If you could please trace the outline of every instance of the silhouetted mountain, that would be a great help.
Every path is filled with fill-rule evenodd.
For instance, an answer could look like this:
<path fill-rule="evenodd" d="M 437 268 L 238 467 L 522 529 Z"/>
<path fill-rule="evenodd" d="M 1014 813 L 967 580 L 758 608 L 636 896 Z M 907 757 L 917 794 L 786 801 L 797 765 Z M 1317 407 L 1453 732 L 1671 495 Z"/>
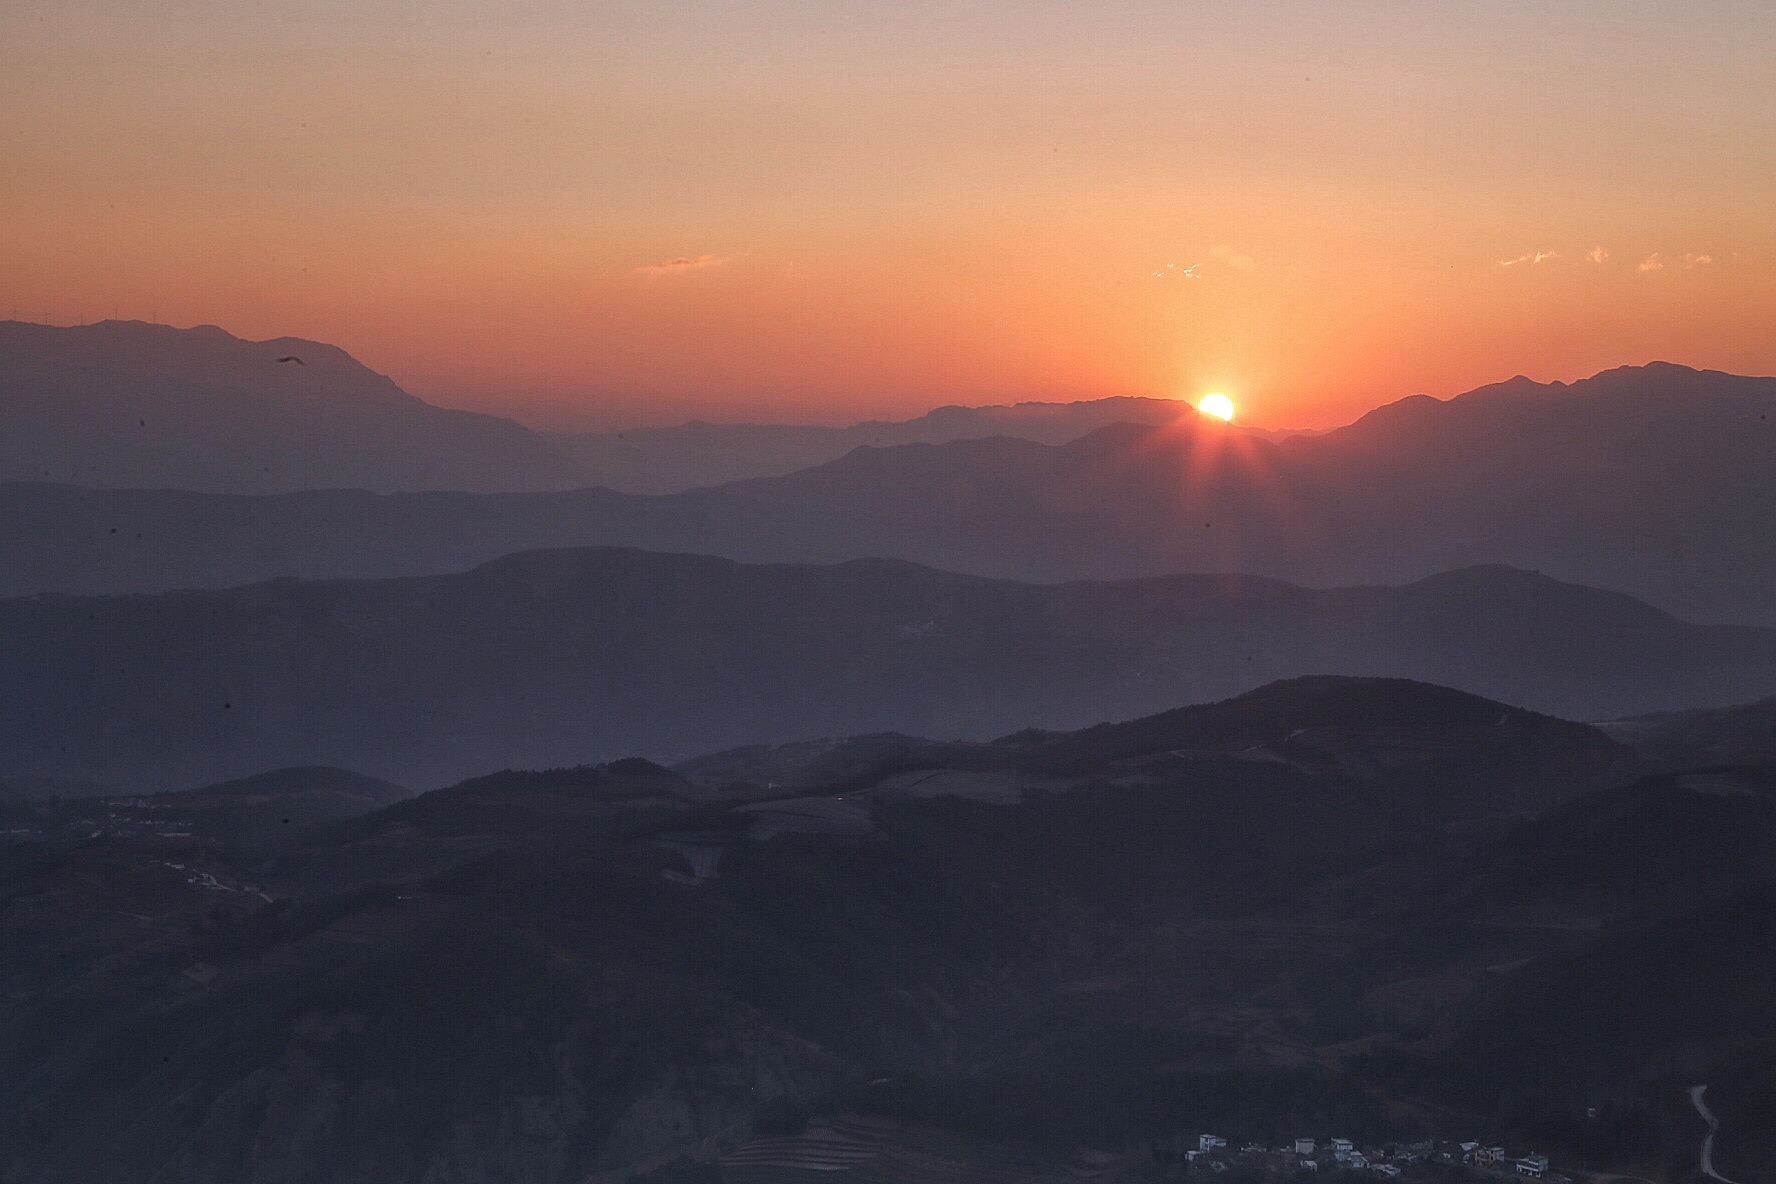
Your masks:
<path fill-rule="evenodd" d="M 676 426 L 612 432 L 562 432 L 552 436 L 564 453 L 580 463 L 590 483 L 632 493 L 663 494 L 754 478 L 775 476 L 827 463 L 862 445 L 878 447 L 1002 436 L 1057 445 L 1115 423 L 1166 425 L 1196 413 L 1190 404 L 1176 400 L 1131 397 L 1115 397 L 1067 403 L 1030 402 L 982 407 L 945 406 L 908 421 L 870 421 L 846 427 L 764 424 L 717 424 L 698 421 Z M 1240 427 L 1241 433 L 1274 440 L 1297 433 Z"/>
<path fill-rule="evenodd" d="M 374 802 L 379 806 L 388 805 L 411 796 L 412 791 L 383 780 L 362 775 L 346 769 L 319 767 L 299 767 L 279 769 L 186 791 L 195 796 L 238 799 L 242 800 L 285 797 L 321 789 L 346 796 L 362 798 Z"/>
<path fill-rule="evenodd" d="M 1513 708 L 1460 691 L 1400 679 L 1315 676 L 1279 681 L 1224 701 L 1063 733 L 1030 728 L 988 743 L 936 742 L 894 733 L 831 742 L 749 747 L 695 758 L 678 766 L 678 771 L 706 785 L 773 784 L 780 788 L 879 785 L 892 776 L 935 767 L 966 773 L 1071 776 L 1111 766 L 1130 768 L 1218 754 L 1330 770 L 1375 784 L 1392 783 L 1400 798 L 1389 810 L 1402 819 L 1418 812 L 1444 819 L 1488 813 L 1540 808 L 1634 762 L 1626 751 L 1593 728 Z M 1524 782 L 1520 775 L 1530 752 L 1536 779 Z"/>
<path fill-rule="evenodd" d="M 1051 1170 L 1164 1175 L 1154 1158 L 1207 1128 L 1232 1139 L 1482 1137 L 1549 1148 L 1563 1170 L 1694 1158 L 1697 1131 L 1680 1123 L 1693 1073 L 1716 1081 L 1726 1164 L 1762 1163 L 1772 1148 L 1756 1107 L 1770 1014 L 1768 865 L 1753 850 L 1776 834 L 1776 796 L 1686 786 L 1683 772 L 1641 777 L 1632 754 L 1594 729 L 1433 686 L 1390 680 L 1311 678 L 1122 724 L 956 745 L 882 735 L 833 744 L 845 782 L 775 794 L 754 780 L 703 784 L 784 761 L 810 769 L 810 749 L 721 754 L 672 771 L 645 762 L 491 775 L 304 833 L 303 843 L 251 866 L 182 838 L 2 838 L 0 1029 L 0 1172 L 60 1184 L 315 1184 L 519 1178 L 554 1184 L 673 1168 L 663 1179 L 754 1181 L 821 1165 L 876 1180 L 1046 1178 Z M 1690 855 L 1739 829 L 1739 852 L 1694 884 L 1676 874 Z M 1620 874 L 1588 875 L 1607 850 Z"/>
<path fill-rule="evenodd" d="M 1110 427 L 1056 448 L 1005 440 L 965 441 L 939 447 L 861 449 L 825 467 L 701 494 L 698 505 L 736 539 L 750 540 L 749 523 L 773 521 L 782 558 L 825 559 L 835 545 L 985 574 L 1041 579 L 1236 570 L 1319 584 L 1401 580 L 1482 562 L 1503 563 L 1627 592 L 1708 619 L 1775 620 L 1776 562 L 1765 537 L 1776 507 L 1776 381 L 1655 365 L 1611 371 L 1571 386 L 1515 380 L 1442 402 L 1422 396 L 1391 404 L 1338 431 L 1270 443 L 1238 437 L 1199 415 L 1170 428 Z"/>
<path fill-rule="evenodd" d="M 531 490 L 586 485 L 580 469 L 545 439 L 497 416 L 441 409 L 415 398 L 333 346 L 293 338 L 251 343 L 211 326 L 182 330 L 139 322 L 111 321 L 75 328 L 0 321 L 0 479 L 67 482 L 110 488 L 152 487 L 234 492 L 270 492 L 309 488 Z"/>
<path fill-rule="evenodd" d="M 141 591 L 232 584 L 279 576 L 354 577 L 441 573 L 532 546 L 620 545 L 721 555 L 746 561 L 828 562 L 883 555 L 986 576 L 1041 580 L 1129 577 L 1183 571 L 1242 571 L 1312 584 L 1397 583 L 1480 563 L 1502 563 L 1631 594 L 1693 619 L 1776 624 L 1776 562 L 1767 527 L 1776 514 L 1776 381 L 1659 365 L 1611 371 L 1571 386 L 1517 380 L 1448 400 L 1404 399 L 1336 432 L 1264 442 L 1195 416 L 1173 427 L 1115 426 L 1058 446 L 1005 438 L 858 449 L 827 465 L 785 476 L 660 497 L 631 497 L 600 489 L 526 495 L 312 493 L 266 498 L 99 492 L 45 486 L 0 487 L 0 591 Z"/>
<path fill-rule="evenodd" d="M 1604 727 L 1612 736 L 1654 757 L 1693 765 L 1712 762 L 1727 764 L 1761 761 L 1776 762 L 1776 696 L 1756 703 L 1655 714 L 1608 722 Z"/>
<path fill-rule="evenodd" d="M 891 731 L 949 739 L 983 739 L 1023 724 L 1066 728 L 1313 672 L 1435 679 L 1569 716 L 1600 717 L 1674 705 L 1744 700 L 1776 684 L 1776 634 L 1751 627 L 1691 626 L 1625 597 L 1495 567 L 1450 573 L 1404 587 L 1316 590 L 1243 577 L 1177 577 L 1109 583 L 1033 585 L 960 576 L 881 559 L 823 567 L 751 566 L 705 557 L 596 549 L 518 554 L 457 575 L 384 581 L 262 584 L 228 591 L 113 598 L 38 597 L 0 602 L 0 767 L 17 775 L 83 777 L 150 789 L 288 765 L 340 765 L 407 782 L 436 783 L 486 768 L 572 765 L 636 752 L 665 760 L 732 745 Z"/>

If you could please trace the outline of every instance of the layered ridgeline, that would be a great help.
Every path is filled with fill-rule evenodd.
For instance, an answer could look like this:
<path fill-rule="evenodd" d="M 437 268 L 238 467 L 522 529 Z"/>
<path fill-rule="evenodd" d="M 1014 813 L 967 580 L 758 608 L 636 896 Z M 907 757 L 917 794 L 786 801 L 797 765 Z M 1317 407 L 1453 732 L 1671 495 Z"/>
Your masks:
<path fill-rule="evenodd" d="M 1314 678 L 1275 685 L 1233 700 L 1070 733 L 1028 730 L 979 745 L 880 736 L 719 753 L 670 770 L 644 761 L 481 777 L 341 821 L 290 828 L 261 811 L 258 830 L 215 832 L 185 800 L 181 836 L 153 833 L 156 799 L 77 831 L 59 801 L 0 836 L 7 868 L 1 894 L 0 1175 L 61 1184 L 306 1184 L 512 1178 L 560 1184 L 660 1170 L 659 1180 L 733 1180 L 795 1145 L 747 1142 L 795 1133 L 810 1114 L 853 1135 L 905 1130 L 916 1151 L 860 1166 L 869 1180 L 969 1179 L 1150 1178 L 1204 1129 L 1244 1140 L 1475 1138 L 1554 1153 L 1558 1169 L 1679 1175 L 1693 1166 L 1700 1134 L 1686 1091 L 1701 1081 L 1723 1122 L 1715 1161 L 1731 1179 L 1759 1180 L 1776 1158 L 1767 1109 L 1776 1009 L 1770 993 L 1776 808 L 1771 765 L 1657 766 L 1598 731 L 1483 698 L 1412 682 Z M 315 781 L 313 770 L 194 796 L 263 800 Z"/>
<path fill-rule="evenodd" d="M 526 548 L 598 544 L 690 551 L 752 561 L 827 562 L 877 555 L 977 574 L 1035 580 L 1114 578 L 1185 571 L 1242 571 L 1316 585 L 1408 581 L 1455 567 L 1497 562 L 1629 593 L 1690 619 L 1776 624 L 1776 381 L 1657 365 L 1612 371 L 1569 386 L 1516 380 L 1444 401 L 1419 396 L 1386 406 L 1339 431 L 1267 441 L 1196 416 L 1170 427 L 1112 426 L 1058 446 L 1010 437 L 857 449 L 832 463 L 784 476 L 653 498 L 596 490 L 501 495 L 314 492 L 262 498 L 20 485 L 0 486 L 0 592 L 112 592 L 236 584 L 278 576 L 352 577 L 442 573 Z"/>
<path fill-rule="evenodd" d="M 830 462 L 859 447 L 885 447 L 917 443 L 934 444 L 990 437 L 1010 437 L 1056 446 L 1108 426 L 1123 424 L 1169 426 L 1195 409 L 1180 400 L 1135 397 L 1112 397 L 1068 403 L 1034 402 L 979 407 L 945 406 L 907 421 L 869 421 L 849 426 L 694 423 L 617 432 L 557 432 L 550 435 L 563 452 L 581 464 L 592 483 L 625 492 L 661 494 L 761 477 L 781 475 Z M 1241 427 L 1241 434 L 1277 440 L 1295 433 Z"/>
<path fill-rule="evenodd" d="M 1316 673 L 1395 675 L 1438 681 L 1573 717 L 1594 718 L 1760 698 L 1776 685 L 1776 632 L 1754 627 L 1691 625 L 1623 596 L 1501 567 L 1463 569 L 1400 587 L 1309 589 L 1261 578 L 1180 576 L 1116 582 L 1039 585 L 964 576 L 882 559 L 827 566 L 747 565 L 716 558 L 609 549 L 523 553 L 449 576 L 372 581 L 276 582 L 230 590 L 110 598 L 40 597 L 0 601 L 0 775 L 169 787 L 283 766 L 343 765 L 405 784 L 436 784 L 492 768 L 567 765 L 637 754 L 664 760 L 739 744 L 886 731 L 978 740 L 1026 726 L 1066 727 L 1239 692 L 1270 679 Z"/>
<path fill-rule="evenodd" d="M 293 338 L 247 342 L 211 325 L 185 330 L 147 323 L 112 321 L 77 327 L 56 327 L 0 321 L 0 479 L 63 482 L 112 488 L 148 487 L 231 492 L 270 492 L 313 488 L 515 490 L 557 489 L 588 484 L 581 470 L 546 439 L 500 417 L 439 408 L 408 394 L 335 346 Z"/>
<path fill-rule="evenodd" d="M 633 493 L 664 493 L 795 471 L 831 461 L 858 447 L 1008 436 L 1057 445 L 1114 423 L 1169 424 L 1192 409 L 1180 401 L 1126 397 L 1077 402 L 941 408 L 905 422 L 873 421 L 850 426 L 694 423 L 621 432 L 535 433 L 497 416 L 442 409 L 411 396 L 337 347 L 299 338 L 245 341 L 211 325 L 184 330 L 141 322 L 108 321 L 74 328 L 0 321 L 0 480 L 35 480 L 105 487 L 250 492 L 320 489 L 517 491 L 602 486 Z"/>

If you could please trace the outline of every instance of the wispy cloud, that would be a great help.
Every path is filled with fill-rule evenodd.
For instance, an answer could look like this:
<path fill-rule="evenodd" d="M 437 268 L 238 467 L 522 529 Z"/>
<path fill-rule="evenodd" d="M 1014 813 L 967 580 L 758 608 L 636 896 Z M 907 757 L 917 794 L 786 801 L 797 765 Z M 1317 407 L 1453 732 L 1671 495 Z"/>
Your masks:
<path fill-rule="evenodd" d="M 1251 256 L 1241 253 L 1231 246 L 1227 245 L 1217 245 L 1211 249 L 1210 254 L 1212 258 L 1231 267 L 1241 270 L 1249 269 L 1255 266 L 1255 261 Z"/>
<path fill-rule="evenodd" d="M 1210 250 L 1209 256 L 1212 261 L 1234 269 L 1243 270 L 1253 268 L 1256 264 L 1253 258 L 1228 245 L 1217 245 Z M 1161 269 L 1153 273 L 1154 278 L 1165 278 L 1173 276 L 1189 279 L 1202 278 L 1202 263 L 1181 267 L 1174 263 L 1168 263 Z"/>
<path fill-rule="evenodd" d="M 634 269 L 635 274 L 652 277 L 667 276 L 721 265 L 735 258 L 733 254 L 706 254 L 694 257 L 680 257 L 642 265 Z"/>
<path fill-rule="evenodd" d="M 1707 254 L 1687 253 L 1682 256 L 1668 256 L 1659 252 L 1654 252 L 1645 258 L 1639 265 L 1638 270 L 1643 273 L 1662 270 L 1680 265 L 1689 268 L 1708 266 L 1714 263 L 1714 256 Z"/>
<path fill-rule="evenodd" d="M 1610 257 L 1610 253 L 1607 249 L 1600 245 L 1595 247 L 1586 255 L 1586 259 L 1593 264 L 1600 264 L 1606 261 Z"/>
<path fill-rule="evenodd" d="M 1498 261 L 1500 266 L 1509 267 L 1524 264 L 1535 265 L 1547 260 L 1559 258 L 1561 254 L 1555 250 L 1546 252 L 1534 252 L 1511 259 Z"/>

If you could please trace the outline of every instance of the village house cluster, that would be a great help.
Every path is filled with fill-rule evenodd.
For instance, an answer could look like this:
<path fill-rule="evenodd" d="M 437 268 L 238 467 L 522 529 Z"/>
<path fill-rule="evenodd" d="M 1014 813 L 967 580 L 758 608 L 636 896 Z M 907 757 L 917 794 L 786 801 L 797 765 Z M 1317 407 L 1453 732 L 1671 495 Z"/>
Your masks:
<path fill-rule="evenodd" d="M 1193 1149 L 1185 1150 L 1183 1158 L 1192 1170 L 1222 1173 L 1233 1167 L 1280 1172 L 1318 1172 L 1324 1170 L 1367 1173 L 1387 1178 L 1399 1177 L 1419 1165 L 1463 1166 L 1483 1175 L 1533 1178 L 1556 1184 L 1570 1184 L 1566 1177 L 1551 1174 L 1548 1156 L 1537 1153 L 1512 1156 L 1503 1148 L 1470 1141 L 1456 1143 L 1433 1141 L 1388 1144 L 1360 1149 L 1351 1139 L 1335 1138 L 1322 1142 L 1314 1137 L 1301 1137 L 1284 1147 L 1268 1147 L 1253 1143 L 1232 1149 L 1225 1138 L 1202 1133 Z"/>

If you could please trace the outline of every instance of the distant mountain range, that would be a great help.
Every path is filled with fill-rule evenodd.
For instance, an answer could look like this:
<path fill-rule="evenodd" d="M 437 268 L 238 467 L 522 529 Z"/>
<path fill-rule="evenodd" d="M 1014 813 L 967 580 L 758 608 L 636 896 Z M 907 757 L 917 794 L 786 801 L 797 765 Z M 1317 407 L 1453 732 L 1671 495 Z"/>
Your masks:
<path fill-rule="evenodd" d="M 1570 716 L 1595 718 L 1755 699 L 1776 685 L 1776 630 L 1688 624 L 1626 597 L 1496 566 L 1459 570 L 1405 586 L 1312 590 L 1262 578 L 1192 576 L 1050 586 L 984 579 L 877 559 L 833 566 L 745 565 L 717 558 L 607 549 L 521 553 L 457 575 L 356 582 L 275 582 L 230 590 L 109 598 L 38 597 L 0 601 L 0 774 L 168 789 L 280 766 L 341 765 L 409 785 L 437 784 L 493 768 L 570 765 L 633 753 L 662 759 L 743 744 L 886 731 L 979 740 L 1027 725 L 1064 728 L 1230 694 L 1275 678 L 1314 673 L 1390 675 L 1440 681 Z"/>
<path fill-rule="evenodd" d="M 545 1184 L 757 1184 L 791 1178 L 902 1184 L 1182 1178 L 1182 1151 L 1207 1130 L 1231 1141 L 1477 1139 L 1550 1155 L 1565 1178 L 1684 1180 L 1703 1133 L 1689 1090 L 1706 1082 L 1721 1176 L 1751 1183 L 1776 1167 L 1776 382 L 1654 364 L 1547 387 L 1519 379 L 1448 400 L 1408 398 L 1324 435 L 1249 433 L 1146 400 L 968 409 L 849 429 L 686 427 L 619 439 L 550 440 L 508 421 L 434 409 L 326 346 L 127 323 L 64 330 L 0 324 L 0 476 L 0 556 L 0 1178 L 46 1184 L 325 1184 L 523 1179 Z M 655 496 L 578 486 L 598 465 L 632 489 L 761 476 Z"/>
<path fill-rule="evenodd" d="M 594 489 L 525 494 L 307 492 L 258 498 L 163 491 L 98 491 L 51 485 L 0 485 L 0 592 L 120 592 L 237 584 L 280 576 L 355 577 L 442 573 L 536 547 L 615 545 L 722 555 L 746 561 L 824 562 L 889 556 L 973 574 L 1041 581 L 1232 570 L 1320 586 L 1411 581 L 1451 568 L 1496 562 L 1631 594 L 1694 620 L 1776 624 L 1776 381 L 1655 364 L 1609 372 L 1570 386 L 1515 380 L 1444 401 L 1419 396 L 1384 407 L 1340 430 L 1267 442 L 1194 416 L 1169 427 L 1114 425 L 1058 446 L 1004 437 L 857 449 L 836 461 L 795 473 L 654 498 Z"/>
<path fill-rule="evenodd" d="M 1756 1181 L 1776 1162 L 1770 1086 L 1776 1066 L 1775 766 L 1657 763 L 1592 728 L 1456 691 L 1402 680 L 1315 678 L 1276 683 L 1235 699 L 1072 732 L 1025 730 L 973 745 L 876 736 L 718 754 L 671 769 L 632 758 L 595 767 L 492 774 L 416 797 L 332 770 L 297 770 L 165 800 L 48 803 L 6 816 L 0 919 L 0 1175 L 68 1184 L 253 1184 L 517 1178 L 559 1184 L 628 1176 L 664 1182 L 793 1178 L 724 1173 L 790 1150 L 803 1127 L 922 1131 L 900 1159 L 872 1161 L 861 1178 L 885 1181 L 1119 1178 L 1164 1167 L 1205 1130 L 1244 1141 L 1473 1139 L 1551 1153 L 1561 1174 L 1683 1174 L 1702 1137 L 1686 1091 L 1708 1081 L 1722 1174 Z M 333 790 L 352 815 L 285 824 L 277 805 Z M 794 767 L 806 778 L 788 791 L 754 774 Z"/>
<path fill-rule="evenodd" d="M 611 433 L 537 433 L 501 417 L 439 408 L 416 398 L 334 346 L 297 338 L 247 342 L 211 325 L 185 329 L 141 322 L 110 321 L 74 327 L 0 321 L 0 479 L 66 483 L 105 488 L 163 488 L 238 493 L 270 493 L 312 489 L 528 491 L 602 486 L 633 493 L 667 493 L 794 471 L 831 461 L 856 447 L 1006 436 L 1058 444 L 1113 423 L 1167 424 L 1195 411 L 1180 401 L 1129 397 L 1080 402 L 941 408 L 907 422 L 872 421 L 848 427 L 703 423 Z M 1264 439 L 1287 434 L 1250 429 Z"/>
<path fill-rule="evenodd" d="M 0 321 L 0 479 L 72 483 L 105 488 L 147 487 L 258 493 L 318 488 L 516 490 L 558 489 L 587 484 L 580 469 L 545 439 L 514 422 L 490 415 L 442 409 L 415 398 L 336 347 L 295 338 L 247 342 L 211 325 L 182 330 L 140 322 L 109 321 L 75 328 Z"/>
<path fill-rule="evenodd" d="M 842 427 L 804 425 L 691 423 L 618 432 L 561 432 L 550 434 L 562 451 L 582 465 L 589 483 L 631 493 L 662 494 L 756 478 L 777 476 L 827 463 L 858 447 L 888 447 L 917 443 L 932 444 L 999 436 L 1057 445 L 1114 424 L 1170 425 L 1197 412 L 1184 401 L 1138 397 L 1114 397 L 1068 403 L 1035 402 L 979 407 L 945 406 L 908 421 L 873 421 Z M 1273 440 L 1301 433 L 1241 427 L 1237 430 L 1252 437 Z"/>

